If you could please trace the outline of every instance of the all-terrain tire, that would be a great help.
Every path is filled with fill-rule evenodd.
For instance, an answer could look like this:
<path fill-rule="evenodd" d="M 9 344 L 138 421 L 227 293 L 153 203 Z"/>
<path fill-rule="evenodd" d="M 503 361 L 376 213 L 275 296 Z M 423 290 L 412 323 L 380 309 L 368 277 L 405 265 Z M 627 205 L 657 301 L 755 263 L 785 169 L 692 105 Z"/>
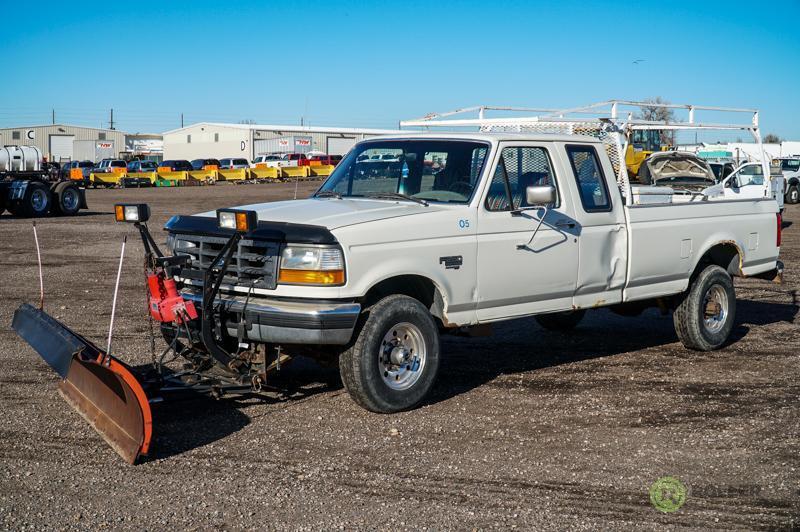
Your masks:
<path fill-rule="evenodd" d="M 534 319 L 544 328 L 553 331 L 567 331 L 572 329 L 580 323 L 587 312 L 583 309 L 570 311 L 536 315 Z"/>
<path fill-rule="evenodd" d="M 701 351 L 709 351 L 721 347 L 727 340 L 734 324 L 736 305 L 736 298 L 732 279 L 725 269 L 715 265 L 708 265 L 692 281 L 688 290 L 682 295 L 682 299 L 673 313 L 674 326 L 678 337 L 686 348 Z"/>
<path fill-rule="evenodd" d="M 404 295 L 392 295 L 386 297 L 362 313 L 353 343 L 339 358 L 340 375 L 345 388 L 356 403 L 368 410 L 379 413 L 392 413 L 413 408 L 421 403 L 434 385 L 440 361 L 438 328 L 428 309 L 417 300 Z M 392 364 L 399 360 L 404 359 L 405 363 Z"/>

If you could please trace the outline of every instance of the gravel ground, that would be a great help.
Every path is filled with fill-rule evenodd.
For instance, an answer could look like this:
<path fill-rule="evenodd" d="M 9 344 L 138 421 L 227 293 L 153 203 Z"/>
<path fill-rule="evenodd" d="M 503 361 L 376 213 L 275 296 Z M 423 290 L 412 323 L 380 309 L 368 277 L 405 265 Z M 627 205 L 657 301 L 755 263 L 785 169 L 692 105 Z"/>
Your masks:
<path fill-rule="evenodd" d="M 737 279 L 738 311 L 732 342 L 717 353 L 687 352 L 677 341 L 670 318 L 652 310 L 637 318 L 622 318 L 603 310 L 593 311 L 571 335 L 548 332 L 526 319 L 498 325 L 492 338 L 443 338 L 444 362 L 431 402 L 414 411 L 390 416 L 371 414 L 357 407 L 340 387 L 330 385 L 332 371 L 299 362 L 286 369 L 289 378 L 304 384 L 304 396 L 290 400 L 197 400 L 155 405 L 155 455 L 136 467 L 125 464 L 55 392 L 56 375 L 6 324 L 0 328 L 0 526 L 9 529 L 336 529 L 650 529 L 655 528 L 792 529 L 800 526 L 800 404 L 800 330 L 797 325 L 800 245 L 797 205 L 788 207 L 782 258 L 787 268 L 784 285 Z M 76 218 L 39 220 L 48 311 L 103 346 L 121 238 L 132 228 L 112 222 L 114 201 L 148 201 L 154 210 L 154 227 L 160 227 L 170 215 L 293 196 L 294 184 L 89 191 L 90 212 Z M 4 215 L 0 219 L 0 323 L 10 324 L 13 311 L 22 301 L 36 301 L 38 286 L 31 223 Z M 118 311 L 117 355 L 136 364 L 149 358 L 139 243 L 130 239 Z M 658 513 L 649 502 L 648 489 L 656 479 L 669 475 L 679 478 L 689 489 L 684 507 L 673 513 Z M 300 184 L 300 195 L 307 194 L 314 185 Z"/>

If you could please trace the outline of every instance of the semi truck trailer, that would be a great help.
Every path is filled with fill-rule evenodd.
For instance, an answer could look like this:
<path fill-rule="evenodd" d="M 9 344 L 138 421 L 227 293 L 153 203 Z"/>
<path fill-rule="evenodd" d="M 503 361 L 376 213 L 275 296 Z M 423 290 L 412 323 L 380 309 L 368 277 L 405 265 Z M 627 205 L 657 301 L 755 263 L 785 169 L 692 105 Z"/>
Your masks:
<path fill-rule="evenodd" d="M 60 177 L 58 173 L 52 174 L 44 169 L 42 153 L 36 146 L 7 145 L 0 148 L 0 214 L 7 210 L 14 215 L 24 217 L 43 217 L 49 214 L 70 216 L 78 213 L 80 209 L 87 209 L 85 190 L 79 186 L 80 182 Z"/>

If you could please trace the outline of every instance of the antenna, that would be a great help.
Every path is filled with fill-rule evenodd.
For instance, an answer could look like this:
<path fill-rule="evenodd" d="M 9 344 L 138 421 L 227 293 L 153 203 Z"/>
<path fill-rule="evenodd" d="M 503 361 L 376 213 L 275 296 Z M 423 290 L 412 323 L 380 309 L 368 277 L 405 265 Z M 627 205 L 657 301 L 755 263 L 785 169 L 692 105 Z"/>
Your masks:
<path fill-rule="evenodd" d="M 106 353 L 103 362 L 107 367 L 110 363 L 110 358 L 111 344 L 116 306 L 117 298 L 121 275 L 127 235 L 124 235 L 121 250 L 120 258 L 116 280 L 113 298 L 110 323 L 108 337 Z"/>
<path fill-rule="evenodd" d="M 33 225 L 33 232 L 34 236 L 37 255 L 38 268 L 40 289 L 40 310 L 43 310 L 44 300 L 43 276 L 42 269 L 42 265 L 40 249 L 36 227 L 36 223 L 34 220 Z"/>

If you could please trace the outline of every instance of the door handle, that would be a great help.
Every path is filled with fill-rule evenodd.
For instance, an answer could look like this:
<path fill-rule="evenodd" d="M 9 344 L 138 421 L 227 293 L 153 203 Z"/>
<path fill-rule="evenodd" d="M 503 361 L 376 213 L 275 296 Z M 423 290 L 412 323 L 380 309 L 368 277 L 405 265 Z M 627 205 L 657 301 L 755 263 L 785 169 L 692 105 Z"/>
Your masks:
<path fill-rule="evenodd" d="M 574 228 L 576 227 L 576 223 L 571 221 L 565 220 L 561 220 L 557 222 L 556 222 L 555 226 L 558 227 L 563 227 Z"/>

